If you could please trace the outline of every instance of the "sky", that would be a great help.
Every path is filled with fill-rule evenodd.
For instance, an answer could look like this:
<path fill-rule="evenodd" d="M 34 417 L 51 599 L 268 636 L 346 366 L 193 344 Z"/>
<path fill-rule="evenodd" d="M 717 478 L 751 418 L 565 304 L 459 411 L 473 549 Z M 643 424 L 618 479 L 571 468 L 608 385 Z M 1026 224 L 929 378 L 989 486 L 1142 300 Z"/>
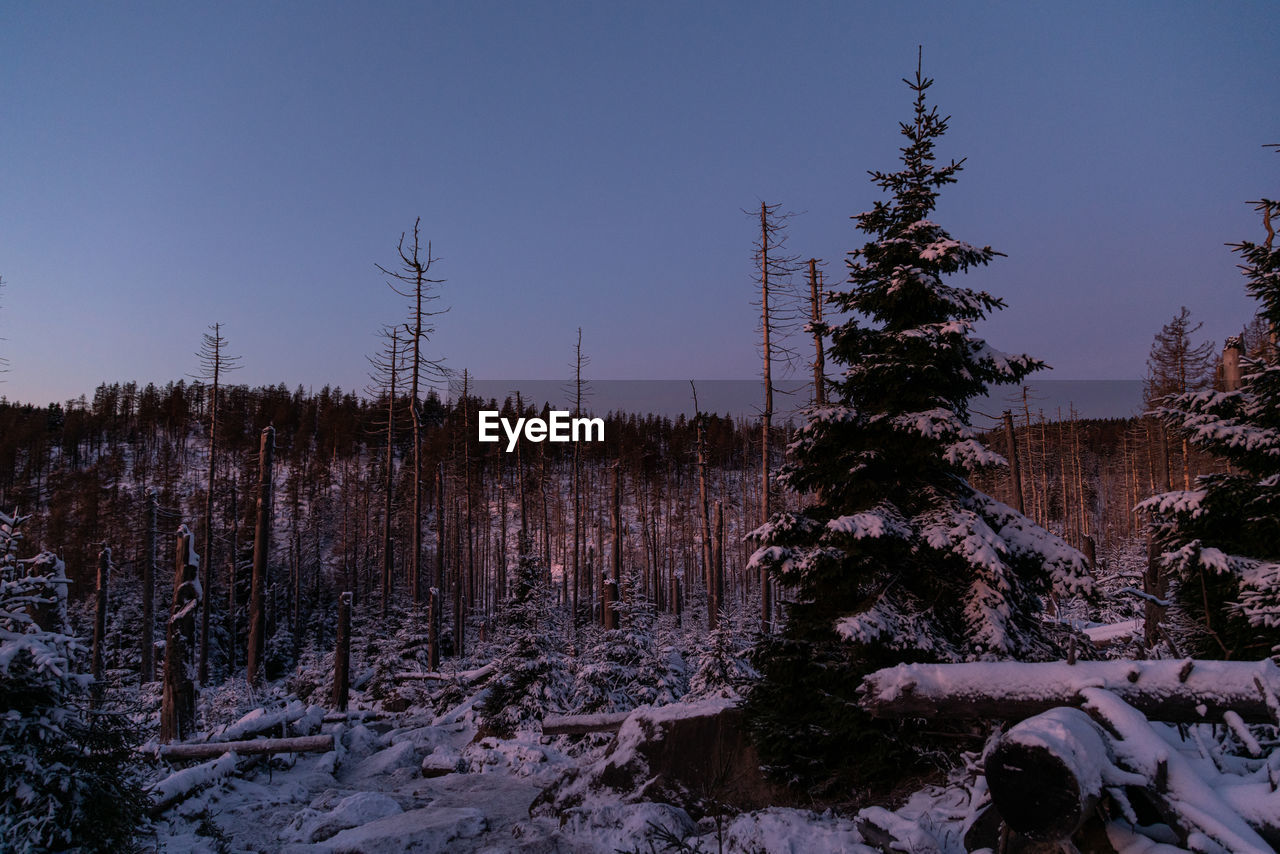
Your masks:
<path fill-rule="evenodd" d="M 216 321 L 243 365 L 234 382 L 365 389 L 380 326 L 404 320 L 407 307 L 374 266 L 394 263 L 399 236 L 419 218 L 444 282 L 428 354 L 485 379 L 567 377 L 579 326 L 592 377 L 606 379 L 748 378 L 759 375 L 751 216 L 762 200 L 790 211 L 789 250 L 824 260 L 829 282 L 845 280 L 845 254 L 865 242 L 850 218 L 881 198 L 866 172 L 894 169 L 919 45 L 933 103 L 953 118 L 938 155 L 968 159 L 958 184 L 944 189 L 936 219 L 955 237 L 1008 255 L 962 281 L 1002 297 L 1009 306 L 980 328 L 994 347 L 1045 359 L 1059 380 L 1139 378 L 1154 334 L 1185 304 L 1218 346 L 1254 313 L 1227 243 L 1262 234 L 1247 200 L 1277 195 L 1280 158 L 1262 145 L 1280 141 L 1280 94 L 1271 76 L 1280 43 L 1280 8 L 1273 2 L 978 3 L 736 2 L 88 3 L 0 1 L 0 356 L 8 360 L 0 395 L 36 403 L 68 400 L 110 381 L 166 382 L 197 372 L 200 337 Z"/>

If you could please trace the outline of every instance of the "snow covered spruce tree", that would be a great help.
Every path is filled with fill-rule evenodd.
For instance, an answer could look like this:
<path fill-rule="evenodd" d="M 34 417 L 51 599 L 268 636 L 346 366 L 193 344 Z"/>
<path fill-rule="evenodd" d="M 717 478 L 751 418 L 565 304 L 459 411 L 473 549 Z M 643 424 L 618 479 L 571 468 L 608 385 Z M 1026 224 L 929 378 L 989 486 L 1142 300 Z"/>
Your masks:
<path fill-rule="evenodd" d="M 505 601 L 500 621 L 499 633 L 511 639 L 498 659 L 498 671 L 479 710 L 487 725 L 495 734 L 506 737 L 543 719 L 548 712 L 564 712 L 570 689 L 569 665 L 563 653 L 563 627 L 559 609 L 554 605 L 554 593 L 541 558 L 527 533 L 521 529 L 518 541 L 518 565 L 511 596 Z"/>
<path fill-rule="evenodd" d="M 1228 472 L 1200 476 L 1195 489 L 1167 492 L 1140 505 L 1151 514 L 1164 565 L 1177 583 L 1176 604 L 1191 625 L 1192 649 L 1182 651 L 1209 658 L 1258 659 L 1273 656 L 1280 660 L 1280 366 L 1273 359 L 1243 359 L 1243 376 L 1239 389 L 1195 391 L 1168 397 L 1156 411 L 1170 427 L 1185 434 L 1191 443 L 1231 463 Z M 1280 218 L 1280 202 L 1265 200 L 1256 203 L 1267 235 L 1263 243 L 1242 242 L 1233 247 L 1241 259 L 1248 292 L 1261 302 L 1261 315 L 1273 330 L 1280 328 L 1280 248 L 1274 248 L 1274 221 Z"/>
<path fill-rule="evenodd" d="M 16 559 L 22 517 L 0 514 L 0 794 L 0 847 L 5 851 L 32 852 L 72 850 L 89 852 L 126 850 L 145 814 L 147 802 L 131 752 L 136 742 L 122 716 L 89 709 L 89 676 L 83 672 L 85 648 L 67 632 L 67 579 L 63 562 L 48 551 L 28 560 Z"/>
<path fill-rule="evenodd" d="M 829 358 L 845 370 L 832 385 L 828 404 L 812 406 L 779 477 L 785 486 L 814 500 L 801 511 L 778 514 L 753 534 L 759 544 L 751 564 L 768 568 L 795 597 L 782 633 L 762 638 L 755 657 L 763 678 L 748 694 L 747 709 L 763 759 L 779 776 L 823 795 L 849 794 L 852 787 L 881 785 L 905 773 L 925 749 L 919 741 L 908 747 L 900 726 L 873 721 L 855 705 L 862 675 L 905 660 L 1048 659 L 1059 653 L 1041 618 L 1043 598 L 1053 590 L 1064 596 L 1089 591 L 1092 582 L 1082 555 L 1017 512 L 971 487 L 966 471 L 1005 462 L 982 445 L 969 422 L 969 402 L 993 384 L 1016 383 L 1043 364 L 1029 356 L 1003 354 L 974 335 L 974 324 L 1004 303 L 993 295 L 946 283 L 945 277 L 985 265 L 1000 253 L 958 241 L 930 219 L 941 187 L 954 182 L 963 161 L 937 165 L 933 148 L 949 121 L 925 102 L 931 82 L 916 69 L 914 119 L 900 125 L 905 140 L 900 171 L 870 174 L 888 198 L 854 219 L 871 240 L 848 257 L 849 287 L 827 298 L 847 319 L 822 327 L 830 337 Z"/>

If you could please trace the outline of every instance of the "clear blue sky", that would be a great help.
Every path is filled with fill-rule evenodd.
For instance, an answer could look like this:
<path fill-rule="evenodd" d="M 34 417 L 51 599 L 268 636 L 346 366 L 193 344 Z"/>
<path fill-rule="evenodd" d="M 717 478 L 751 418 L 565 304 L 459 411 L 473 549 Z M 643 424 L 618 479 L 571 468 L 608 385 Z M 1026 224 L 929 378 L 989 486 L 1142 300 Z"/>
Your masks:
<path fill-rule="evenodd" d="M 403 315 L 373 264 L 393 262 L 397 237 L 418 215 L 440 261 L 447 305 L 428 352 L 484 378 L 566 376 L 578 325 L 596 378 L 754 377 L 758 370 L 751 278 L 752 221 L 741 212 L 766 200 L 792 209 L 791 249 L 828 260 L 829 277 L 843 279 L 844 254 L 862 242 L 848 218 L 878 198 L 865 171 L 892 168 L 911 97 L 903 83 L 922 44 L 934 102 L 954 118 L 939 154 L 969 158 L 960 183 L 945 192 L 937 219 L 956 236 L 1009 254 L 965 283 L 1003 295 L 1010 307 L 982 330 L 996 347 L 1046 358 L 1062 379 L 1139 377 L 1153 333 L 1185 303 L 1218 343 L 1253 311 L 1225 243 L 1261 233 L 1244 201 L 1280 192 L 1280 158 L 1260 146 L 1280 140 L 1280 92 L 1273 79 L 1280 42 L 1280 7 L 1273 2 L 1033 3 L 603 2 L 561 3 L 42 3 L 0 1 L 0 354 L 10 361 L 0 395 L 41 403 L 90 393 L 100 381 L 163 381 L 194 372 L 200 334 L 216 320 L 245 365 L 236 382 L 363 388 L 377 328 Z"/>

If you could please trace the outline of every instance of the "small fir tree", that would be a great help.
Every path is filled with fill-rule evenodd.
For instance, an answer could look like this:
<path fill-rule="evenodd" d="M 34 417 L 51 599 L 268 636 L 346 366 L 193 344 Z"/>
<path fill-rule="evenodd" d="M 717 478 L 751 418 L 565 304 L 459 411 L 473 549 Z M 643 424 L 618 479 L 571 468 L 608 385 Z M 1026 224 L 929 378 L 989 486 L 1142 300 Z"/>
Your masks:
<path fill-rule="evenodd" d="M 973 489 L 966 471 L 1005 462 L 982 445 L 969 422 L 969 402 L 995 384 L 1016 383 L 1043 364 L 1027 356 L 1000 353 L 974 335 L 974 325 L 1004 303 L 988 293 L 948 284 L 943 278 L 988 264 L 999 252 L 957 241 L 930 219 L 941 187 L 954 182 L 963 161 L 936 165 L 934 145 L 948 123 L 925 101 L 931 82 L 918 71 L 909 86 L 915 94 L 913 121 L 903 124 L 902 169 L 893 173 L 872 172 L 872 179 L 889 197 L 855 219 L 870 241 L 849 255 L 849 287 L 827 297 L 845 319 L 837 324 L 819 324 L 832 341 L 827 356 L 845 370 L 831 385 L 830 403 L 811 408 L 780 476 L 785 487 L 816 499 L 799 512 L 780 513 L 754 533 L 759 545 L 751 564 L 766 567 L 796 595 L 782 633 L 761 639 L 755 659 L 764 678 L 749 693 L 747 708 L 763 759 L 786 780 L 828 794 L 900 775 L 913 754 L 890 725 L 873 722 L 855 704 L 860 677 L 877 668 L 909 660 L 957 661 L 998 658 L 1044 659 L 1059 652 L 1041 620 L 1042 598 L 1054 590 L 1064 595 L 1087 591 L 1091 584 L 1083 556 L 1014 510 Z"/>
<path fill-rule="evenodd" d="M 614 606 L 621 618 L 620 628 L 604 630 L 583 657 L 575 680 L 574 693 L 574 709 L 580 713 L 610 713 L 628 711 L 642 705 L 664 705 L 679 699 L 688 689 L 687 667 L 674 648 L 661 642 L 655 607 L 652 602 L 637 591 L 634 576 L 626 577 L 623 599 Z"/>
<path fill-rule="evenodd" d="M 1167 492 L 1139 505 L 1151 515 L 1164 566 L 1175 578 L 1177 607 L 1194 627 L 1191 653 L 1202 657 L 1236 659 L 1280 658 L 1280 365 L 1275 361 L 1273 348 L 1260 348 L 1242 361 L 1243 373 L 1241 388 L 1231 391 L 1202 390 L 1167 397 L 1157 412 L 1171 428 L 1185 432 L 1191 443 L 1228 461 L 1229 471 L 1199 477 L 1194 489 Z M 1261 303 L 1260 315 L 1273 331 L 1280 325 L 1280 249 L 1274 248 L 1274 220 L 1280 216 L 1280 203 L 1265 199 L 1255 203 L 1267 235 L 1261 244 L 1246 241 L 1232 246 L 1240 258 L 1248 292 Z"/>
<path fill-rule="evenodd" d="M 521 530 L 518 540 L 518 564 L 511 595 L 504 604 L 499 627 L 500 635 L 509 638 L 507 647 L 498 657 L 498 671 L 480 708 L 481 716 L 495 734 L 506 738 L 542 719 L 549 712 L 563 712 L 567 704 L 570 681 L 562 640 L 564 634 L 561 614 L 554 602 L 555 593 L 540 557 L 526 532 Z"/>

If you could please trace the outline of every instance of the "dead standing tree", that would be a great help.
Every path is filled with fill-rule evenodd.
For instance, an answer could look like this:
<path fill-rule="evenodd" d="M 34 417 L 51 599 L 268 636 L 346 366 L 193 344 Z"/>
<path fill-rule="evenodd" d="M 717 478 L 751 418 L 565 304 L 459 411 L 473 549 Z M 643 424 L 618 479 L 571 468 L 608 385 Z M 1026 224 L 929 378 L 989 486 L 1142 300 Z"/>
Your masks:
<path fill-rule="evenodd" d="M 212 333 L 203 334 L 201 347 L 197 354 L 201 367 L 195 378 L 209 381 L 208 401 L 209 421 L 208 448 L 208 467 L 203 525 L 204 548 L 201 569 L 201 584 L 206 602 L 201 614 L 198 667 L 199 681 L 204 685 L 208 680 L 208 653 L 211 604 L 214 600 L 212 595 L 213 537 L 213 511 L 216 465 L 216 439 L 218 423 L 218 395 L 222 374 L 238 368 L 239 357 L 225 355 L 226 341 L 221 335 L 221 323 L 215 323 L 211 327 Z"/>
<path fill-rule="evenodd" d="M 439 298 L 437 286 L 445 280 L 429 278 L 428 273 L 437 259 L 432 254 L 430 241 L 426 244 L 424 257 L 420 236 L 420 217 L 414 225 L 411 245 L 406 245 L 407 233 L 402 233 L 397 248 L 400 263 L 394 270 L 376 264 L 378 270 L 388 277 L 388 286 L 398 294 L 411 300 L 410 319 L 403 327 L 407 334 L 407 340 L 410 381 L 410 409 L 413 433 L 413 491 L 411 551 L 408 578 L 412 599 L 415 605 L 420 604 L 422 556 L 422 488 L 423 484 L 421 383 L 426 372 L 439 379 L 445 379 L 443 364 L 440 360 L 427 360 L 422 354 L 422 345 L 435 330 L 430 319 L 448 310 L 430 311 L 428 305 Z"/>
<path fill-rule="evenodd" d="M 394 493 L 394 457 L 396 418 L 396 402 L 399 374 L 403 366 L 403 354 L 398 327 L 391 327 L 383 330 L 383 335 L 387 342 L 385 355 L 369 359 L 373 369 L 373 387 L 369 390 L 376 395 L 385 395 L 386 402 L 383 533 L 382 539 L 381 614 L 384 620 L 388 618 L 394 566 L 393 537 Z"/>
<path fill-rule="evenodd" d="M 792 214 L 781 212 L 780 205 L 770 205 L 762 201 L 758 213 L 760 231 L 755 246 L 755 282 L 760 287 L 761 331 L 763 367 L 764 405 L 761 420 L 761 488 L 759 521 L 761 525 L 768 523 L 772 512 L 771 498 L 771 436 L 775 389 L 773 380 L 774 360 L 790 362 L 796 354 L 783 345 L 784 336 L 796 322 L 795 297 L 792 280 L 797 268 L 798 257 L 786 253 L 786 225 Z M 768 572 L 761 568 L 760 575 L 761 597 L 761 631 L 767 634 L 772 630 L 774 605 Z"/>
<path fill-rule="evenodd" d="M 165 742 L 184 739 L 194 730 L 196 699 L 192 656 L 195 639 L 196 613 L 201 603 L 201 590 L 197 580 L 198 558 L 192 536 L 188 528 L 184 525 L 178 528 L 175 557 L 175 574 L 171 614 L 167 628 L 160 728 L 160 741 Z"/>
<path fill-rule="evenodd" d="M 274 440 L 275 432 L 273 427 L 269 426 L 262 431 L 260 443 L 259 466 L 259 491 L 257 499 L 255 536 L 250 598 L 249 631 L 246 673 L 247 681 L 251 684 L 258 682 L 262 675 L 265 647 L 266 619 L 264 598 L 271 544 Z"/>

